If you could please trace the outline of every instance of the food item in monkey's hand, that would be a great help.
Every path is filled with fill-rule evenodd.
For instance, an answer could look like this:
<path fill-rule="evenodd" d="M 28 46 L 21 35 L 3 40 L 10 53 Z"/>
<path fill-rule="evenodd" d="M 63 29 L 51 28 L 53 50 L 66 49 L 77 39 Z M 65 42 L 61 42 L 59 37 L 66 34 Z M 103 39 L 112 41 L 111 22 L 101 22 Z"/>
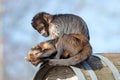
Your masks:
<path fill-rule="evenodd" d="M 38 50 L 30 50 L 28 53 L 27 57 L 25 57 L 26 60 L 30 62 L 35 66 L 37 66 L 41 61 L 42 63 L 42 59 L 39 59 L 39 57 L 42 53 Z"/>

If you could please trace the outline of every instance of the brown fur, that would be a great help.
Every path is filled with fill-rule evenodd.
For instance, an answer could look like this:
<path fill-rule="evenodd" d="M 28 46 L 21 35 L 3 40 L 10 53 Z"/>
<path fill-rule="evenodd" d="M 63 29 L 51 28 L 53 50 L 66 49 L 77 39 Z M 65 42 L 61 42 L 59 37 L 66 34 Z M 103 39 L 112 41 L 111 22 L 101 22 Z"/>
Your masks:
<path fill-rule="evenodd" d="M 64 36 L 59 40 L 58 40 L 56 48 L 57 49 L 57 53 L 55 58 L 57 59 L 51 59 L 49 60 L 49 64 L 54 65 L 61 65 L 59 66 L 68 65 L 66 66 L 72 65 L 76 65 L 76 64 L 81 62 L 87 59 L 92 53 L 92 48 L 88 40 L 84 35 L 80 34 L 70 34 L 66 35 L 62 35 Z M 61 56 L 65 58 L 68 57 L 70 58 L 64 59 L 59 59 Z"/>
<path fill-rule="evenodd" d="M 89 39 L 89 31 L 87 25 L 84 20 L 80 17 L 76 15 L 70 14 L 58 14 L 52 15 L 48 13 L 44 12 L 41 12 L 37 14 L 33 17 L 32 21 L 32 25 L 34 29 L 38 31 L 41 35 L 46 37 L 50 35 L 51 38 L 54 39 L 61 36 L 61 33 L 68 34 L 74 33 L 77 34 L 82 34 L 87 37 L 88 41 Z"/>
<path fill-rule="evenodd" d="M 44 59 L 46 57 L 46 58 L 52 58 L 52 57 L 50 57 L 52 55 L 56 53 L 56 49 L 54 45 L 54 43 L 57 43 L 55 42 L 57 39 L 56 40 L 49 40 L 45 42 L 41 42 L 41 43 L 35 46 L 33 48 L 31 48 L 31 50 L 28 53 L 26 58 L 27 61 L 31 62 L 34 66 L 37 66 L 40 62 L 44 62 Z M 43 54 L 44 54 L 44 55 Z M 43 55 L 43 56 L 42 55 Z"/>
<path fill-rule="evenodd" d="M 70 34 L 83 34 L 87 39 L 88 41 L 89 39 L 89 31 L 86 24 L 82 18 L 78 16 L 71 14 L 60 14 L 52 15 L 48 13 L 45 12 L 41 12 L 37 14 L 33 17 L 32 22 L 32 24 L 33 28 L 37 30 L 41 35 L 46 37 L 49 36 L 53 39 L 59 38 L 61 37 L 61 33 Z M 90 54 L 92 53 L 92 49 L 90 45 L 89 44 L 87 45 L 86 43 L 86 48 L 84 45 L 84 47 L 80 53 L 81 54 L 85 54 L 81 56 L 77 56 L 80 57 L 84 56 L 85 57 L 87 53 L 91 53 Z M 62 53 L 62 56 L 67 57 L 69 56 L 68 52 L 66 51 L 65 50 L 63 55 Z M 98 63 L 93 60 L 92 62 L 89 58 L 88 61 L 88 62 L 92 64 L 96 64 Z M 53 59 L 54 63 L 56 63 L 57 63 L 58 59 L 57 60 L 55 59 L 54 61 Z M 44 50 L 47 51 L 53 51 L 49 49 L 50 50 Z M 76 47 L 73 46 L 73 48 L 77 49 L 76 48 Z M 65 61 L 69 61 L 67 60 L 65 59 Z M 67 42 L 64 43 L 67 44 Z M 48 55 L 49 54 L 45 55 L 48 56 Z M 69 57 L 68 59 L 70 60 Z M 83 57 L 82 59 L 84 60 Z M 51 55 L 50 53 L 49 55 Z M 78 57 L 77 59 L 79 59 Z M 55 60 L 57 61 L 55 62 L 55 61 Z M 50 62 L 52 62 L 51 60 Z M 55 65 L 57 64 L 53 64 Z"/>
<path fill-rule="evenodd" d="M 31 49 L 28 53 L 26 59 L 26 60 L 30 62 L 35 66 L 37 66 L 40 62 L 44 61 L 41 59 L 36 58 L 42 54 L 43 53 L 39 51 L 41 50 L 37 49 L 33 49 L 35 50 Z"/>
<path fill-rule="evenodd" d="M 78 34 L 67 34 L 69 35 L 64 34 L 62 38 L 58 39 L 58 42 L 53 40 L 52 41 L 51 40 L 44 42 L 43 41 L 42 45 L 39 45 L 41 49 L 42 48 L 47 51 L 41 55 L 40 54 L 40 58 L 42 58 L 43 60 L 43 58 L 51 56 L 53 53 L 53 49 L 55 54 L 56 50 L 57 52 L 57 53 L 55 57 L 53 57 L 57 59 L 46 59 L 49 60 L 49 64 L 52 65 L 74 65 L 83 61 L 89 57 L 91 55 L 92 51 L 91 44 L 90 46 L 89 42 L 85 36 L 81 34 L 82 35 Z M 49 42 L 51 41 L 51 42 L 51 43 Z M 61 58 L 63 59 L 60 59 Z"/>
<path fill-rule="evenodd" d="M 92 50 L 90 45 L 89 42 L 85 36 L 81 34 L 82 35 L 78 34 L 64 34 L 63 37 L 57 40 L 57 39 L 46 41 L 41 43 L 33 48 L 32 47 L 33 51 L 29 52 L 30 53 L 35 54 L 35 52 L 32 52 L 37 49 L 39 50 L 39 51 L 37 55 L 34 55 L 33 59 L 32 56 L 29 54 L 34 61 L 36 60 L 36 61 L 38 60 L 43 61 L 47 58 L 48 61 L 49 59 L 49 64 L 52 65 L 74 65 L 81 62 L 82 61 L 83 61 L 88 58 L 91 54 L 92 53 L 91 49 Z M 53 58 L 58 58 L 56 59 L 51 59 L 50 56 L 56 53 L 57 52 L 56 56 Z M 60 59 L 61 58 L 63 59 Z M 41 60 L 42 59 L 44 60 Z"/>
<path fill-rule="evenodd" d="M 42 36 L 47 37 L 50 35 L 51 38 L 53 39 L 60 38 L 62 36 L 61 33 L 66 34 L 81 34 L 79 35 L 83 34 L 87 39 L 88 41 L 89 39 L 89 31 L 87 25 L 84 20 L 80 17 L 72 14 L 58 14 L 52 15 L 48 13 L 44 12 L 41 12 L 37 14 L 33 17 L 32 22 L 32 24 L 33 28 L 39 32 Z M 73 50 L 75 48 L 77 47 L 77 43 L 79 43 L 79 41 L 73 41 L 76 39 L 74 38 L 67 43 L 70 43 L 68 47 L 68 48 L 66 46 L 66 49 L 69 49 L 69 50 L 64 52 L 64 54 L 61 54 L 60 51 L 61 51 L 60 48 L 57 48 L 60 46 L 56 47 L 56 48 L 59 54 L 55 57 L 57 58 L 61 57 L 59 56 L 62 55 L 67 57 L 69 56 L 71 56 L 67 54 L 72 52 L 71 51 L 75 52 L 73 51 L 77 51 L 76 52 L 72 54 L 75 54 L 79 52 L 77 50 Z M 48 51 L 47 54 L 45 53 L 44 55 L 46 56 L 41 55 L 41 57 L 44 57 L 50 55 L 48 52 L 49 52 L 53 51 L 49 49 L 50 50 L 46 50 Z M 72 49 L 70 52 L 68 52 L 70 49 L 69 48 L 73 48 Z M 64 46 L 67 44 L 65 43 L 66 44 L 61 44 L 62 47 L 62 45 Z M 83 46 L 79 46 L 79 49 L 83 48 L 81 47 Z M 72 43 L 73 45 L 70 44 Z M 65 41 L 64 39 L 63 41 Z M 76 47 L 75 45 L 76 43 Z M 92 49 L 91 50 L 92 52 Z"/>

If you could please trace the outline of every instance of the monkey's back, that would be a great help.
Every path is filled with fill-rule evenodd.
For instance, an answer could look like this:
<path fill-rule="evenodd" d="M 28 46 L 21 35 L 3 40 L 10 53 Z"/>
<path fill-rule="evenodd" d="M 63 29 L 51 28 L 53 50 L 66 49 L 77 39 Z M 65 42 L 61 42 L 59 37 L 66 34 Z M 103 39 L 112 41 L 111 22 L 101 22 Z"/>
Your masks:
<path fill-rule="evenodd" d="M 59 34 L 60 35 L 62 33 L 68 34 L 72 33 L 81 34 L 85 35 L 88 39 L 89 41 L 89 31 L 87 25 L 84 20 L 80 17 L 72 14 L 57 14 L 59 15 L 54 15 L 53 18 L 52 23 L 53 23 L 58 26 L 57 27 L 58 30 L 56 31 L 60 31 Z"/>
<path fill-rule="evenodd" d="M 82 36 L 81 38 L 81 35 L 73 34 L 74 35 L 70 34 L 64 34 L 62 38 L 60 38 L 60 39 L 57 43 L 57 47 L 62 47 L 64 50 L 65 51 L 69 52 L 70 56 L 71 56 L 75 55 L 79 53 L 79 51 L 83 49 L 83 44 L 81 40 Z M 79 38 L 79 39 L 76 37 L 77 35 Z M 76 35 L 76 36 L 75 37 L 75 35 Z"/>

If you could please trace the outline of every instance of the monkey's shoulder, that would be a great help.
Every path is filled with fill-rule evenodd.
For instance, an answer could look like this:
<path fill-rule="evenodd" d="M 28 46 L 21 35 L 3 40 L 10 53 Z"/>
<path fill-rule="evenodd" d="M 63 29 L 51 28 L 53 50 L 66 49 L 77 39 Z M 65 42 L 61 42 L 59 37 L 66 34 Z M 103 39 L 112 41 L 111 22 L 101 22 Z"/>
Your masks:
<path fill-rule="evenodd" d="M 53 18 L 60 18 L 58 17 L 62 18 L 69 17 L 74 17 L 78 18 L 81 17 L 74 14 L 56 14 L 56 16 L 55 14 Z"/>

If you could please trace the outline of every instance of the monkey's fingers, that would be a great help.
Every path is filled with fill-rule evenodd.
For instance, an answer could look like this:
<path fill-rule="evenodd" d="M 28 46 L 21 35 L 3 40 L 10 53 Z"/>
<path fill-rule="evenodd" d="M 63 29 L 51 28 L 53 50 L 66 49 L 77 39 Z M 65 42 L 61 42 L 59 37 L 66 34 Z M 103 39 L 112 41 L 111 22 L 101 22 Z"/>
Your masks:
<path fill-rule="evenodd" d="M 25 60 L 29 62 L 31 62 L 31 60 L 27 57 L 25 57 Z"/>
<path fill-rule="evenodd" d="M 30 63 L 36 67 L 41 61 L 40 59 L 38 60 L 31 60 L 26 57 L 25 56 L 25 60 L 30 62 Z"/>
<path fill-rule="evenodd" d="M 35 67 L 39 65 L 38 64 L 42 61 L 41 60 L 38 60 L 30 62 L 35 66 Z"/>
<path fill-rule="evenodd" d="M 28 61 L 28 59 L 29 58 L 25 57 L 25 60 Z"/>

